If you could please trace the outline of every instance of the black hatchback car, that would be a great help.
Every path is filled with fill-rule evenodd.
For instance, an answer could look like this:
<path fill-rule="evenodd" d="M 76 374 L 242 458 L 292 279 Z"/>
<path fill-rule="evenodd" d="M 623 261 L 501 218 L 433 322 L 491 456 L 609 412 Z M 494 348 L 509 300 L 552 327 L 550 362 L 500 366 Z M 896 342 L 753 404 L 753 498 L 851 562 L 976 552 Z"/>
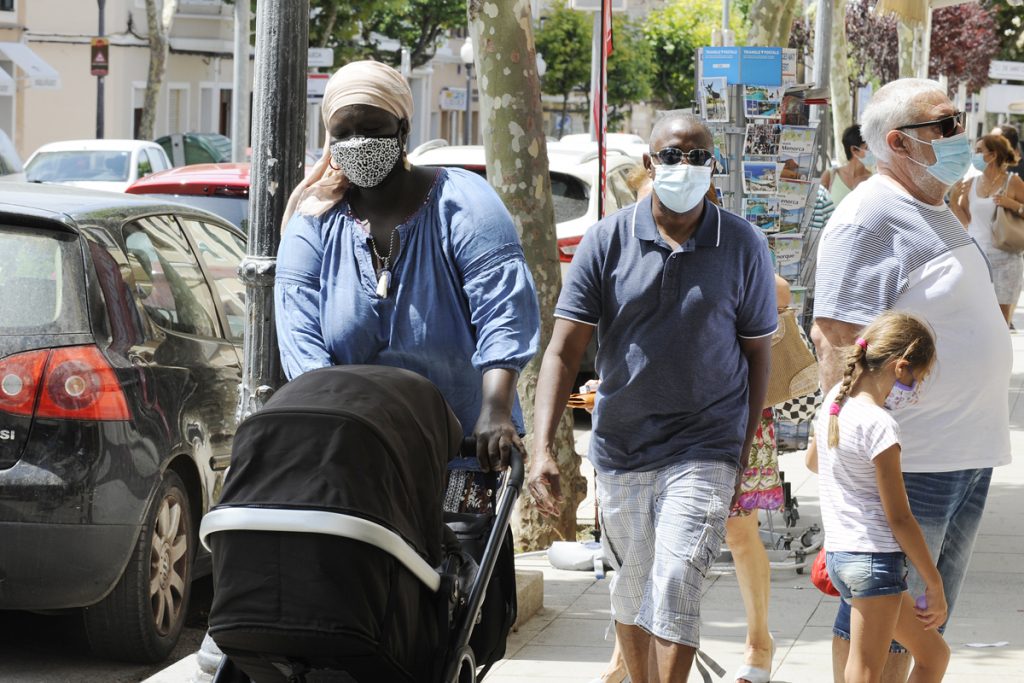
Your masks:
<path fill-rule="evenodd" d="M 11 183 L 0 185 L 0 609 L 43 611 L 81 609 L 90 646 L 100 656 L 150 663 L 164 659 L 176 644 L 185 616 L 193 577 L 209 570 L 209 556 L 198 552 L 197 533 L 201 517 L 218 495 L 230 455 L 241 366 L 245 292 L 235 272 L 245 252 L 245 235 L 225 221 L 201 210 L 136 197 L 62 187 Z"/>

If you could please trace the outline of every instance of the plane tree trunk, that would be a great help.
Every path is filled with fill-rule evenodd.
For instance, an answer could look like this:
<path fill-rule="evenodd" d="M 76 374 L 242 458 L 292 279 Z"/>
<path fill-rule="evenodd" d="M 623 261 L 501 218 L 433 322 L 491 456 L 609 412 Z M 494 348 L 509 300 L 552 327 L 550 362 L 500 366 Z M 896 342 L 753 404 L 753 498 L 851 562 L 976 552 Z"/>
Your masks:
<path fill-rule="evenodd" d="M 536 285 L 541 311 L 541 351 L 521 374 L 518 385 L 527 431 L 525 442 L 528 452 L 533 446 L 533 405 L 542 352 L 552 336 L 553 313 L 561 285 L 547 152 L 542 116 L 540 83 L 536 68 L 531 9 L 528 0 L 516 0 L 501 3 L 472 0 L 467 4 L 470 31 L 476 51 L 475 60 L 488 179 L 512 214 Z M 580 473 L 580 458 L 574 449 L 571 414 L 567 411 L 560 422 L 554 445 L 564 493 L 563 509 L 558 521 L 541 516 L 527 493 L 520 498 L 513 524 L 519 544 L 524 550 L 543 549 L 557 539 L 576 540 L 576 509 L 585 496 L 587 483 Z"/>

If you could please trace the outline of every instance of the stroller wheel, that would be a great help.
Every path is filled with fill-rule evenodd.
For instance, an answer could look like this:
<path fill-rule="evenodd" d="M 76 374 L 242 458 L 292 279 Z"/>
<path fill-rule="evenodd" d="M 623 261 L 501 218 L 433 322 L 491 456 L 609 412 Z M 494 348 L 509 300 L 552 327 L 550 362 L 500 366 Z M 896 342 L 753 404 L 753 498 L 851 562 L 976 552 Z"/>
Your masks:
<path fill-rule="evenodd" d="M 451 683 L 476 683 L 476 666 L 474 654 L 471 648 L 465 647 L 459 655 L 457 674 L 457 680 Z"/>

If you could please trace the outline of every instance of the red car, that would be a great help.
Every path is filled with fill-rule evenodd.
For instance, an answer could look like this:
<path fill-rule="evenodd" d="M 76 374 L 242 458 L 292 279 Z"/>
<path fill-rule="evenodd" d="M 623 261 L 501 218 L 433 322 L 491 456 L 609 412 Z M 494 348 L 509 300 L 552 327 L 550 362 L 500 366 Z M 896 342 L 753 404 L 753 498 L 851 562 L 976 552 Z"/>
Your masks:
<path fill-rule="evenodd" d="M 146 176 L 127 188 L 126 193 L 152 195 L 207 210 L 222 217 L 238 227 L 244 232 L 248 232 L 250 172 L 250 165 L 246 163 L 225 163 L 221 164 L 198 164 L 179 167 Z"/>

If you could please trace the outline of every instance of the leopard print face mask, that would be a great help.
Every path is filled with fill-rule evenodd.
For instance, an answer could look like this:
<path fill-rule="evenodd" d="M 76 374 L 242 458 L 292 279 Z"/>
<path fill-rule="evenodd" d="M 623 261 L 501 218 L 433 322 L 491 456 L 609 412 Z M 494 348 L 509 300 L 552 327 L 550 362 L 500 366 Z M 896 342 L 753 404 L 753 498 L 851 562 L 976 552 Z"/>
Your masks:
<path fill-rule="evenodd" d="M 369 137 L 357 136 L 332 143 L 330 149 L 332 160 L 335 166 L 339 167 L 353 185 L 363 188 L 370 188 L 379 185 L 393 169 L 401 154 L 401 147 L 397 136 L 387 137 Z"/>

